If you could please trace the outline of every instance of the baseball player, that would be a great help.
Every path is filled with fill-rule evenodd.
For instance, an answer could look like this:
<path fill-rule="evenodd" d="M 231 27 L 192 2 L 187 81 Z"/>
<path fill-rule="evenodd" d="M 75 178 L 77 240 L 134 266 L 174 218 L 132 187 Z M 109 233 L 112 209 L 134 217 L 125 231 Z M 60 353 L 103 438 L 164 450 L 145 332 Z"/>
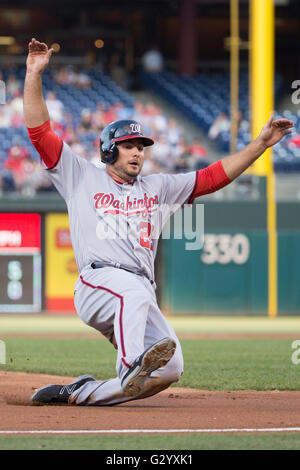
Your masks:
<path fill-rule="evenodd" d="M 52 131 L 47 108 L 42 94 L 42 73 L 48 63 L 53 50 L 33 38 L 29 44 L 24 92 L 24 115 L 30 139 L 40 155 L 43 166 L 67 204 L 71 237 L 79 273 L 74 292 L 74 302 L 79 317 L 87 324 L 99 331 L 112 342 L 117 350 L 116 378 L 99 382 L 91 375 L 80 376 L 67 386 L 51 385 L 38 389 L 31 398 L 34 403 L 61 403 L 81 405 L 115 405 L 130 400 L 143 398 L 157 393 L 178 380 L 183 372 L 183 360 L 181 346 L 173 329 L 162 314 L 157 304 L 155 291 L 154 264 L 159 234 L 165 221 L 159 210 L 162 206 L 179 207 L 186 203 L 192 203 L 195 198 L 221 189 L 241 174 L 269 147 L 280 141 L 283 136 L 291 133 L 292 122 L 285 119 L 269 120 L 262 130 L 260 136 L 241 151 L 216 162 L 205 169 L 199 171 L 175 175 L 155 174 L 144 177 L 140 175 L 144 160 L 144 148 L 154 143 L 152 139 L 144 135 L 139 123 L 131 120 L 122 120 L 111 123 L 103 130 L 100 139 L 101 160 L 106 164 L 105 168 L 99 168 L 74 154 L 68 145 Z"/>

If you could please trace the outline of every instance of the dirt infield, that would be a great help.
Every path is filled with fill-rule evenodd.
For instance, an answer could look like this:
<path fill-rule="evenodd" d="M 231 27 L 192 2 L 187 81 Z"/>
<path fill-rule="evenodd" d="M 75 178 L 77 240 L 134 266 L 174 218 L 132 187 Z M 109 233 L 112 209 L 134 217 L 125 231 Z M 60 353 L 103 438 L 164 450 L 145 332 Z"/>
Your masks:
<path fill-rule="evenodd" d="M 300 393 L 296 391 L 237 391 L 215 392 L 178 388 L 171 388 L 153 397 L 112 407 L 81 407 L 62 405 L 39 406 L 31 404 L 29 399 L 35 389 L 50 383 L 66 384 L 74 379 L 70 377 L 61 377 L 13 372 L 0 371 L 0 430 L 18 431 L 23 430 L 83 430 L 160 429 L 166 430 L 181 429 L 268 428 L 283 428 L 300 426 Z"/>

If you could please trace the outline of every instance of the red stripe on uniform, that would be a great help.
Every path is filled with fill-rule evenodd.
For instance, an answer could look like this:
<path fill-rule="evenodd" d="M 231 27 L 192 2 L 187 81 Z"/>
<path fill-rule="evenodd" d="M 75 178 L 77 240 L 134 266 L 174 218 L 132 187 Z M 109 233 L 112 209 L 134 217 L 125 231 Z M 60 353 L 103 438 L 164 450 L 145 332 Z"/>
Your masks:
<path fill-rule="evenodd" d="M 122 356 L 121 360 L 126 367 L 129 368 L 131 367 L 125 360 Z"/>
<path fill-rule="evenodd" d="M 91 284 L 84 280 L 82 276 L 80 276 L 82 283 L 90 287 L 95 289 L 99 289 L 107 292 L 113 295 L 119 299 L 120 301 L 120 311 L 119 320 L 120 334 L 121 346 L 122 354 L 123 356 L 121 360 L 126 367 L 130 367 L 130 365 L 123 358 L 126 357 L 125 345 L 124 345 L 123 324 L 123 315 L 124 301 L 123 296 L 120 295 L 105 287 L 101 286 L 95 286 Z"/>

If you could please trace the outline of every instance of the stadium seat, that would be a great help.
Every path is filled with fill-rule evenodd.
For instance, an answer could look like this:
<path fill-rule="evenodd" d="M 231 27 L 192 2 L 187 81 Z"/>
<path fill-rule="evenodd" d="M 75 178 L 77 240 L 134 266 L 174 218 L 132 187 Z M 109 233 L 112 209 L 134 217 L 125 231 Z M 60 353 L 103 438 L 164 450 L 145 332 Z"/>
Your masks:
<path fill-rule="evenodd" d="M 184 115 L 207 133 L 214 121 L 222 112 L 230 116 L 230 77 L 228 73 L 221 74 L 199 75 L 192 77 L 179 76 L 167 71 L 159 73 L 151 73 L 143 71 L 140 76 L 144 86 L 152 90 L 178 109 Z M 241 149 L 251 141 L 249 118 L 248 91 L 248 73 L 241 73 L 239 83 L 239 108 L 242 113 L 243 128 L 239 130 L 237 148 Z M 286 148 L 287 136 L 274 148 L 274 165 L 276 171 L 300 171 L 300 149 Z M 230 131 L 223 131 L 217 136 L 216 143 L 221 152 L 229 152 L 230 144 Z M 286 109 L 280 116 L 294 121 L 296 131 L 300 133 L 300 111 L 294 112 Z M 277 74 L 275 80 L 275 101 L 277 102 L 281 94 L 283 79 Z M 280 117 L 275 112 L 274 118 Z"/>

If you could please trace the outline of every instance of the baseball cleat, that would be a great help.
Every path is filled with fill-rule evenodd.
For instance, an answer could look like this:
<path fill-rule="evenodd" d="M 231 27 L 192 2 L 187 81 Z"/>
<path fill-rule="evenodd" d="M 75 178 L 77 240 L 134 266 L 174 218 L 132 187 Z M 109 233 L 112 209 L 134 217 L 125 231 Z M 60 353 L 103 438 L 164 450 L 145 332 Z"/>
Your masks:
<path fill-rule="evenodd" d="M 32 395 L 31 400 L 34 403 L 41 403 L 45 404 L 56 403 L 68 403 L 70 395 L 76 390 L 86 383 L 90 381 L 95 381 L 94 377 L 90 375 L 82 375 L 69 384 L 64 386 L 58 385 L 48 385 L 40 388 Z"/>
<path fill-rule="evenodd" d="M 146 380 L 152 372 L 166 365 L 174 355 L 176 347 L 175 341 L 170 338 L 164 338 L 146 349 L 133 363 L 130 368 L 121 381 L 122 388 L 126 396 L 137 396 L 142 390 Z"/>

